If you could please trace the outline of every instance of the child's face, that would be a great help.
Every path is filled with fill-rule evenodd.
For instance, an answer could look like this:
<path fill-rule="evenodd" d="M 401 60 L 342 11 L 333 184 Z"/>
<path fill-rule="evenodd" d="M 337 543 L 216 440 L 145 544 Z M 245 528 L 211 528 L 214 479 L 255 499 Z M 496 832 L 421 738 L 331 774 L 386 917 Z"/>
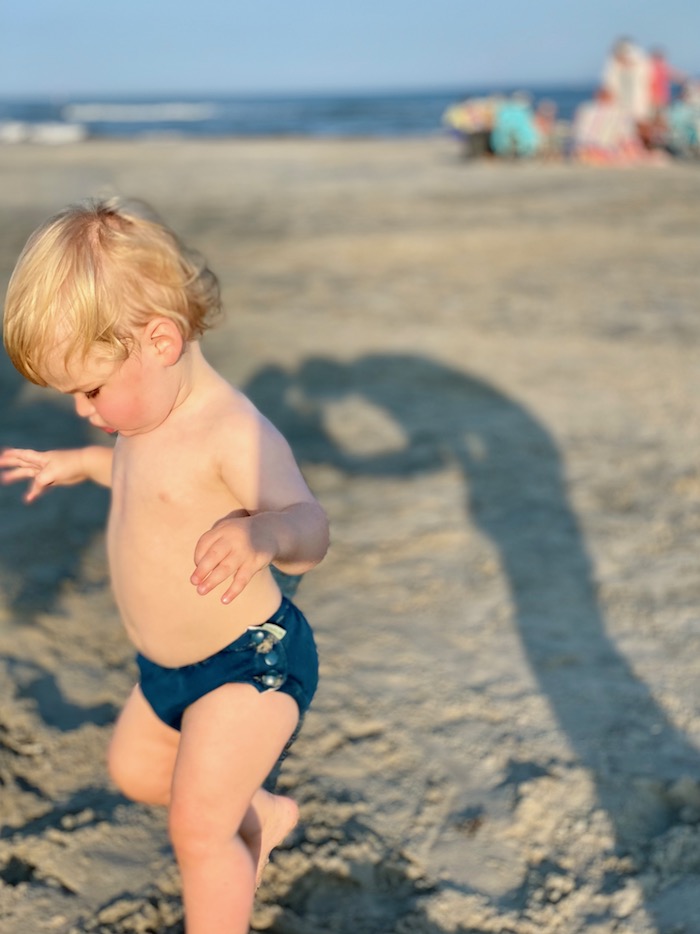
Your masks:
<path fill-rule="evenodd" d="M 168 417 L 177 400 L 178 387 L 170 372 L 137 343 L 126 360 L 115 360 L 96 349 L 90 352 L 84 360 L 76 359 L 60 368 L 50 360 L 48 382 L 51 387 L 73 396 L 77 414 L 89 421 L 91 425 L 111 434 L 117 432 L 125 436 L 145 433 L 157 427 Z"/>

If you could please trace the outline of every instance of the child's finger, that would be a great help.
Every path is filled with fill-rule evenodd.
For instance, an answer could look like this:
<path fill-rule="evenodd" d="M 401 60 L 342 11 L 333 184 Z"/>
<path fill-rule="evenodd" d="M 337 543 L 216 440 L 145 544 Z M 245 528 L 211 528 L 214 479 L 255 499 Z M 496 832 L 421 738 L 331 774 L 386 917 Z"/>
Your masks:
<path fill-rule="evenodd" d="M 27 466 L 26 458 L 20 458 L 16 456 L 14 452 L 8 451 L 10 452 L 3 452 L 0 456 L 0 467 L 7 468 L 23 466 Z"/>
<path fill-rule="evenodd" d="M 200 560 L 196 562 L 196 566 L 191 576 L 190 581 L 195 585 L 199 585 L 208 579 L 216 567 L 220 564 L 220 560 L 208 551 Z"/>
<path fill-rule="evenodd" d="M 213 547 L 200 561 L 190 579 L 200 594 L 206 594 L 236 572 L 238 564 L 227 548 L 220 547 Z"/>
<path fill-rule="evenodd" d="M 194 561 L 196 568 L 194 573 L 199 579 L 203 579 L 219 564 L 226 559 L 231 550 L 231 546 L 217 531 L 212 529 L 202 535 L 195 548 Z"/>
<path fill-rule="evenodd" d="M 206 595 L 234 574 L 236 570 L 232 567 L 223 565 L 219 565 L 201 581 L 197 585 L 197 592 L 201 595 Z"/>
<path fill-rule="evenodd" d="M 31 502 L 39 498 L 52 485 L 51 481 L 47 482 L 47 480 L 39 474 L 34 479 L 25 496 L 25 502 Z"/>
<path fill-rule="evenodd" d="M 194 562 L 198 570 L 207 553 L 212 541 L 212 534 L 211 530 L 202 535 L 197 542 L 194 551 Z"/>
<path fill-rule="evenodd" d="M 33 466 L 39 468 L 46 462 L 46 456 L 38 452 L 28 449 L 4 449 L 0 454 L 0 466 Z"/>
<path fill-rule="evenodd" d="M 193 583 L 205 580 L 218 566 L 229 566 L 222 580 L 231 573 L 235 564 L 235 557 L 230 543 L 220 536 L 215 534 L 215 530 L 210 530 L 201 537 L 195 548 L 194 560 L 196 566 L 191 579 Z"/>
<path fill-rule="evenodd" d="M 231 603 L 246 587 L 250 580 L 250 576 L 245 574 L 240 570 L 235 576 L 233 581 L 221 597 L 221 602 L 225 604 Z"/>
<path fill-rule="evenodd" d="M 36 475 L 36 468 L 18 467 L 13 469 L 5 469 L 3 473 L 0 476 L 0 481 L 4 484 L 9 484 L 14 482 L 31 478 Z"/>

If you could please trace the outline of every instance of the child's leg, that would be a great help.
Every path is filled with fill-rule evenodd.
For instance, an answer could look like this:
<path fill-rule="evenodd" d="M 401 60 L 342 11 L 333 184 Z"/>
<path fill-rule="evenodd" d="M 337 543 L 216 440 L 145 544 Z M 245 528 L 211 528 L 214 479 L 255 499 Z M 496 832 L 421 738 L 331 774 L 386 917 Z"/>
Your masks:
<path fill-rule="evenodd" d="M 181 870 L 188 934 L 247 934 L 255 889 L 257 864 L 262 854 L 252 853 L 248 843 L 256 837 L 261 842 L 270 837 L 265 827 L 278 823 L 273 797 L 260 792 L 261 786 L 292 733 L 298 719 L 298 708 L 293 699 L 281 692 L 258 693 L 251 685 L 227 684 L 201 697 L 185 712 L 173 780 L 170 813 L 170 834 Z"/>
<path fill-rule="evenodd" d="M 112 779 L 123 794 L 141 803 L 166 806 L 170 803 L 172 779 L 181 733 L 165 725 L 155 714 L 137 685 L 133 690 L 116 724 L 108 752 L 108 767 Z M 239 831 L 256 864 L 256 880 L 259 885 L 271 850 L 283 840 L 298 822 L 298 807 L 292 799 L 270 793 L 260 788 L 253 797 Z"/>
<path fill-rule="evenodd" d="M 163 722 L 155 713 L 137 685 L 133 690 L 116 723 L 108 753 L 108 768 L 112 779 L 123 794 L 132 799 L 146 804 L 165 805 L 169 803 L 173 772 L 180 740 L 180 733 Z"/>

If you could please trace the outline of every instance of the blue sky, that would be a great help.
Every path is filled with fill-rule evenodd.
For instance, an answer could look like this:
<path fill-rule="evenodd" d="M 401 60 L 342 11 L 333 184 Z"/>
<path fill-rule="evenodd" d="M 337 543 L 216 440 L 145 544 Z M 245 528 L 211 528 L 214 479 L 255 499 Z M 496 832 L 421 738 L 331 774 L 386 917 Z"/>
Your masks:
<path fill-rule="evenodd" d="M 700 74 L 700 0 L 573 0 L 479 0 L 352 0 L 336 3 L 331 0 L 196 0 L 187 4 L 173 0 L 0 0 L 0 96 L 35 94 L 263 92 L 471 87 L 595 80 L 611 42 L 620 35 L 630 35 L 642 45 L 661 44 L 674 64 L 691 74 Z"/>

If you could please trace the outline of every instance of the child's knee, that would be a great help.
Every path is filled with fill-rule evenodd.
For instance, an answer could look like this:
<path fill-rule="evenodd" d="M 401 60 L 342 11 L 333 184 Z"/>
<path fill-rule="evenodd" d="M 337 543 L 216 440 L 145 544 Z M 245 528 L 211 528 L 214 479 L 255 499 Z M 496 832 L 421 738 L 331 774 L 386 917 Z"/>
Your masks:
<path fill-rule="evenodd" d="M 118 745 L 112 743 L 108 749 L 107 758 L 107 767 L 109 775 L 112 781 L 123 795 L 131 800 L 150 805 L 167 805 L 170 791 L 169 783 L 156 773 L 144 768 L 144 762 L 137 762 L 131 757 L 125 757 L 120 751 Z"/>
<path fill-rule="evenodd" d="M 194 798 L 174 795 L 170 803 L 168 817 L 168 831 L 172 845 L 180 861 L 198 860 L 212 854 L 220 847 L 229 847 L 237 836 L 239 828 L 238 824 L 229 827 L 220 814 L 204 806 Z"/>
<path fill-rule="evenodd" d="M 222 834 L 221 826 L 217 827 L 215 823 L 202 813 L 196 814 L 194 809 L 186 806 L 179 805 L 177 801 L 173 801 L 170 806 L 168 818 L 168 830 L 170 839 L 179 860 L 198 859 L 212 852 L 214 842 L 221 838 L 231 840 L 235 834 L 235 830 L 227 834 Z"/>

